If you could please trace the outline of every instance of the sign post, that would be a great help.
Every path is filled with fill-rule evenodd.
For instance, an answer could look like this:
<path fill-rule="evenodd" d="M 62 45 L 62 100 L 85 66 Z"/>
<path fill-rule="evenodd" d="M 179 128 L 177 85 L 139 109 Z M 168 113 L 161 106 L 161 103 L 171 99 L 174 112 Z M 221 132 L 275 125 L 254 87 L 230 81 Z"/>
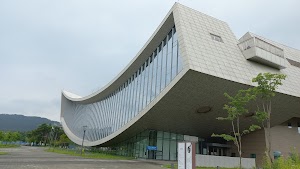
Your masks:
<path fill-rule="evenodd" d="M 178 145 L 178 169 L 196 169 L 195 160 L 195 143 L 189 142 L 179 142 Z"/>

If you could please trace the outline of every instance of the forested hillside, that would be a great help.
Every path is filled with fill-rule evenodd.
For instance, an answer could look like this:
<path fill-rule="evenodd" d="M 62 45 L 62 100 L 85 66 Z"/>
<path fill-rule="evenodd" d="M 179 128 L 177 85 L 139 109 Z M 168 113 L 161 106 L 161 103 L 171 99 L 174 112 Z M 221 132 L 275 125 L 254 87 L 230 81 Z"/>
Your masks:
<path fill-rule="evenodd" d="M 0 130 L 3 131 L 19 131 L 21 132 L 26 131 L 30 131 L 35 129 L 40 125 L 44 123 L 49 124 L 54 124 L 58 125 L 60 123 L 56 121 L 52 121 L 46 118 L 37 117 L 31 116 L 15 115 L 5 114 L 0 114 Z"/>

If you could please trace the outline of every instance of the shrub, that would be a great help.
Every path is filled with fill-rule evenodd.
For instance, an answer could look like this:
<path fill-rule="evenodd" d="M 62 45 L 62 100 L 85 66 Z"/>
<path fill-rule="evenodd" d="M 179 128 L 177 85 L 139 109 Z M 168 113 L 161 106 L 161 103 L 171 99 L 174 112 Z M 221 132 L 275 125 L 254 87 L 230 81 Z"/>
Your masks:
<path fill-rule="evenodd" d="M 300 169 L 300 157 L 298 153 L 297 154 L 295 150 L 293 150 L 290 155 L 290 156 L 286 158 L 282 157 L 279 158 L 274 161 L 274 163 L 272 163 L 266 158 L 264 158 L 265 163 L 264 161 L 263 169 Z"/>

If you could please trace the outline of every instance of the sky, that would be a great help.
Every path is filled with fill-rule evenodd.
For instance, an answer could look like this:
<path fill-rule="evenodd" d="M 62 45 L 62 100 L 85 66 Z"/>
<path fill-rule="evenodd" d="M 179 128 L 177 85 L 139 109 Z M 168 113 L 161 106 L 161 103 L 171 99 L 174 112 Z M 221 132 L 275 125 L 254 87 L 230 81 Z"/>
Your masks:
<path fill-rule="evenodd" d="M 300 49 L 300 21 L 299 0 L 287 0 L 283 1 L 275 0 L 185 0 L 126 0 L 120 1 L 110 0 L 0 0 L 0 114 L 22 114 L 28 116 L 38 116 L 60 121 L 60 108 L 61 90 L 67 90 L 81 96 L 90 94 L 108 83 L 131 61 L 150 37 L 175 2 L 177 2 L 224 21 L 228 23 L 237 38 L 249 31 L 294 48 Z"/>

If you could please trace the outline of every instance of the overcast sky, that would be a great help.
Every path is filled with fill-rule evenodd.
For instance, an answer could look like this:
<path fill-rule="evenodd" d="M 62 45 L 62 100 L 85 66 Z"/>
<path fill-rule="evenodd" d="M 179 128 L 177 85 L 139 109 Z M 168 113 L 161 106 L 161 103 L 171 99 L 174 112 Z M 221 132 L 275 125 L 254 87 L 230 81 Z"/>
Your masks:
<path fill-rule="evenodd" d="M 44 117 L 59 121 L 61 91 L 65 89 L 79 95 L 84 96 L 105 85 L 119 73 L 130 61 L 142 47 L 160 23 L 172 6 L 176 1 L 170 0 L 80 0 L 0 0 L 0 104 L 0 114 L 19 114 Z M 179 2 L 197 10 L 227 22 L 238 38 L 248 31 L 255 33 L 289 46 L 300 49 L 300 0 L 294 0 L 181 0 Z"/>

